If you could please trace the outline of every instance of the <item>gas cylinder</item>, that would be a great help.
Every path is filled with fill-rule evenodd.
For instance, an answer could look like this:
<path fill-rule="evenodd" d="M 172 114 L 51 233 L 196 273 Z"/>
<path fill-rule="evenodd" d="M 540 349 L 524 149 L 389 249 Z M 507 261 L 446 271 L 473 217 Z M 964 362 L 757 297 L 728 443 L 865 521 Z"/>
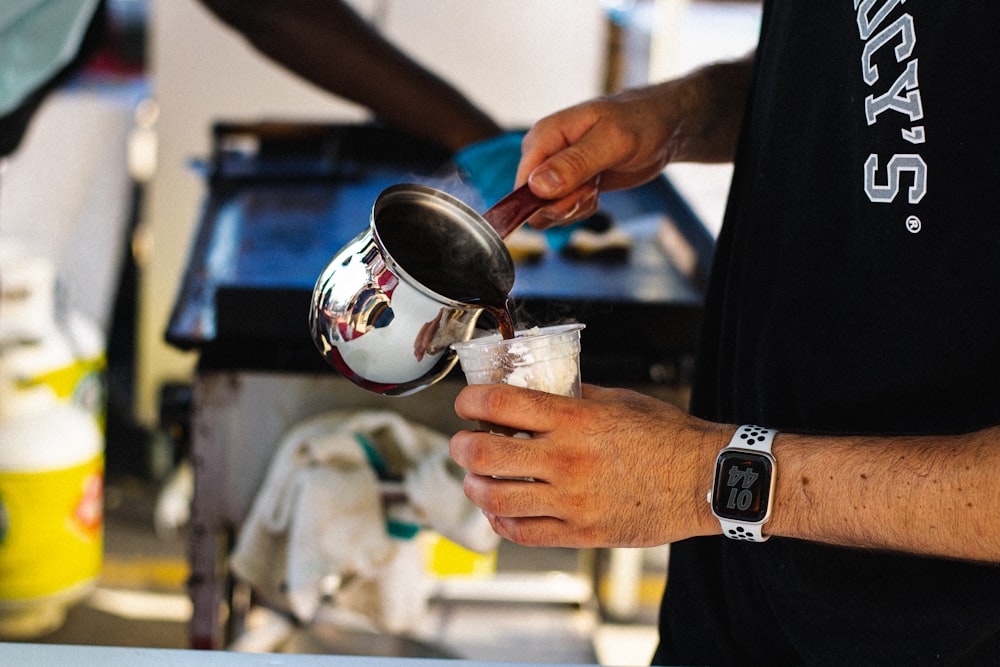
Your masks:
<path fill-rule="evenodd" d="M 70 606 L 82 600 L 96 585 L 103 559 L 103 347 L 98 329 L 79 314 L 59 315 L 54 305 L 55 271 L 39 258 L 7 253 L 0 260 L 0 409 L 0 639 L 24 639 L 42 635 L 60 627 Z"/>

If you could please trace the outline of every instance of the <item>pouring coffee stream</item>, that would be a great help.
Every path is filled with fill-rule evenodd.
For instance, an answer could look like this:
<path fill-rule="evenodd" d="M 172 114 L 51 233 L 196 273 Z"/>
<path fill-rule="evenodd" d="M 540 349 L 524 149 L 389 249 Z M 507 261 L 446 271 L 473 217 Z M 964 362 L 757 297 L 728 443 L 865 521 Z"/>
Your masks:
<path fill-rule="evenodd" d="M 528 184 L 524 184 L 497 202 L 483 214 L 483 217 L 497 233 L 504 240 L 524 224 L 531 215 L 547 203 L 532 193 Z M 486 293 L 477 299 L 496 321 L 502 337 L 506 339 L 514 338 L 514 324 L 512 310 L 512 301 L 507 293 L 489 296 L 489 287 Z"/>
<path fill-rule="evenodd" d="M 524 223 L 529 216 L 547 203 L 530 192 L 527 185 L 514 190 L 482 215 L 447 193 L 422 185 L 401 184 L 382 191 L 373 206 L 369 227 L 335 255 L 316 281 L 309 318 L 314 343 L 330 364 L 359 386 L 378 393 L 401 396 L 413 393 L 445 377 L 457 360 L 449 344 L 471 338 L 478 317 L 484 310 L 494 317 L 504 338 L 515 335 L 509 295 L 514 283 L 514 263 L 503 240 Z"/>

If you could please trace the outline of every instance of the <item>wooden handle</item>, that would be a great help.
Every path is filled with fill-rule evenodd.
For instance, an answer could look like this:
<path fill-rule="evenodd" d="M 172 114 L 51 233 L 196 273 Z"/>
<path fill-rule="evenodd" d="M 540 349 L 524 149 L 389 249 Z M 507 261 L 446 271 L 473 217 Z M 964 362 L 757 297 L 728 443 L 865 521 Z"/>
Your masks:
<path fill-rule="evenodd" d="M 500 200 L 483 214 L 483 218 L 491 225 L 501 238 L 506 238 L 518 228 L 536 211 L 549 202 L 533 194 L 528 185 L 524 184 Z"/>

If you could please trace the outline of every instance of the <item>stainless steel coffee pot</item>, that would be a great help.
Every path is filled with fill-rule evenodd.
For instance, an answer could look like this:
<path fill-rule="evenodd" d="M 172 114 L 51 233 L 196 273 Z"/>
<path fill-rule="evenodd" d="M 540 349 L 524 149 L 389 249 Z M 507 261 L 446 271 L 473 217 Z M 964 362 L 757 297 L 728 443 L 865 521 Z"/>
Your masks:
<path fill-rule="evenodd" d="M 426 185 L 402 184 L 383 190 L 373 205 L 369 226 L 335 255 L 318 278 L 313 293 L 309 319 L 312 336 L 320 352 L 331 365 L 356 384 L 375 393 L 397 396 L 412 394 L 438 381 L 451 370 L 457 359 L 450 343 L 468 340 L 484 307 L 502 308 L 515 281 L 514 263 L 503 239 L 546 202 L 536 197 L 523 185 L 481 215 L 455 197 Z"/>

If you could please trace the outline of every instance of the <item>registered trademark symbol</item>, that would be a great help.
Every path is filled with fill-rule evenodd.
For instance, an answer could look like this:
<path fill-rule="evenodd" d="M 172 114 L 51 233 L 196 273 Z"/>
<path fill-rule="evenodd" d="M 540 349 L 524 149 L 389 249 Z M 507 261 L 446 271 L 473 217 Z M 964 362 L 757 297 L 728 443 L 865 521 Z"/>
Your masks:
<path fill-rule="evenodd" d="M 906 227 L 908 231 L 915 234 L 920 232 L 922 224 L 920 219 L 915 216 L 909 216 L 906 220 Z"/>

